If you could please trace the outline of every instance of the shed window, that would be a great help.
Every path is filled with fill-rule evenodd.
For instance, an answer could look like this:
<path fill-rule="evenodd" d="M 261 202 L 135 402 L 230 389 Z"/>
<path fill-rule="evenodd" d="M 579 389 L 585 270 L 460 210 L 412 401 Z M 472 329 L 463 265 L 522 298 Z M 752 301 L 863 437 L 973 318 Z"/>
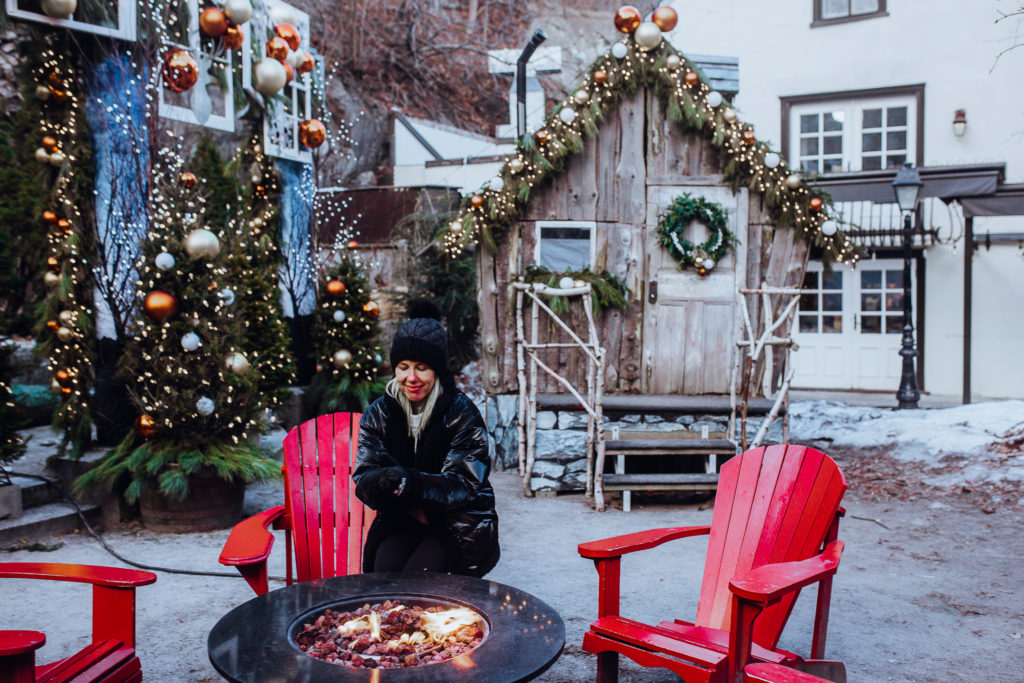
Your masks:
<path fill-rule="evenodd" d="M 579 271 L 593 267 L 593 226 L 576 224 L 566 225 L 538 224 L 538 248 L 537 261 L 540 266 L 553 272 Z"/>
<path fill-rule="evenodd" d="M 814 0 L 814 22 L 811 26 L 831 23 L 863 19 L 886 15 L 886 0 Z"/>

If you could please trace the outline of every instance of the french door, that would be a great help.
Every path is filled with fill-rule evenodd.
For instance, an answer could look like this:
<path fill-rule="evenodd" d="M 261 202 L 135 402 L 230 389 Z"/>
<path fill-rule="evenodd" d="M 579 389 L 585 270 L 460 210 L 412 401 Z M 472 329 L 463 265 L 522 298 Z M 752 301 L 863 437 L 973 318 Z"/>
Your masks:
<path fill-rule="evenodd" d="M 819 261 L 808 264 L 793 333 L 799 348 L 793 355 L 795 373 L 793 387 L 811 389 L 897 390 L 899 384 L 902 360 L 898 353 L 902 334 L 903 262 L 897 259 L 873 259 L 859 262 L 855 269 L 845 264 L 834 264 L 831 272 L 826 273 Z M 916 284 L 911 270 L 911 301 Z"/>

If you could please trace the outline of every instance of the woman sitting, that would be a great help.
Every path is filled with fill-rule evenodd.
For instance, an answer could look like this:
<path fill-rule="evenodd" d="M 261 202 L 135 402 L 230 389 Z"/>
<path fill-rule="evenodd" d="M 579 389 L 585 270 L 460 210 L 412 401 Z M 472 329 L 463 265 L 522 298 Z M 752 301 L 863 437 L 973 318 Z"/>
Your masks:
<path fill-rule="evenodd" d="M 357 462 L 353 475 L 357 497 L 378 513 L 368 533 L 363 553 L 364 571 L 419 571 L 448 572 L 483 577 L 499 559 L 498 524 L 493 490 L 488 480 L 490 465 L 485 424 L 474 404 L 457 388 L 447 366 L 447 340 L 437 307 L 430 305 L 436 318 L 418 317 L 405 321 L 397 330 L 389 357 L 395 373 L 382 397 L 368 407 L 360 422 Z"/>

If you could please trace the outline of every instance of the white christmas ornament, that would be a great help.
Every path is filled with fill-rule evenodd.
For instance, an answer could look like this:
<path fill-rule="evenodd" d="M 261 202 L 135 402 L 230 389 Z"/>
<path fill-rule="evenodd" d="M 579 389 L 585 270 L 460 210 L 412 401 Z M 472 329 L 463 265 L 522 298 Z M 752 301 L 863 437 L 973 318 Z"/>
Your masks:
<path fill-rule="evenodd" d="M 214 412 L 215 405 L 212 399 L 204 396 L 197 400 L 196 405 L 196 409 L 198 413 L 204 416 L 208 416 Z"/>
<path fill-rule="evenodd" d="M 269 12 L 274 25 L 288 23 L 286 24 L 298 25 L 298 18 L 293 8 L 286 4 L 279 2 L 271 2 L 268 7 Z"/>
<path fill-rule="evenodd" d="M 731 123 L 736 121 L 738 117 L 735 109 L 728 108 L 723 111 L 723 117 L 726 121 Z"/>
<path fill-rule="evenodd" d="M 40 163 L 44 164 L 49 163 L 50 153 L 44 148 L 41 147 L 36 149 L 35 155 L 35 159 Z"/>
<path fill-rule="evenodd" d="M 703 267 L 707 270 L 713 269 L 716 264 L 714 260 L 710 258 L 705 258 L 703 263 Z"/>
<path fill-rule="evenodd" d="M 48 87 L 43 85 L 38 85 L 35 89 L 36 98 L 40 100 L 45 101 L 50 99 L 51 93 Z"/>
<path fill-rule="evenodd" d="M 231 22 L 237 25 L 245 24 L 253 15 L 253 7 L 248 0 L 226 0 L 223 6 L 223 10 L 225 14 Z"/>
<path fill-rule="evenodd" d="M 339 368 L 347 367 L 351 362 L 353 358 L 352 354 L 347 350 L 343 349 L 336 352 L 332 357 L 332 361 L 335 366 Z"/>
<path fill-rule="evenodd" d="M 200 258 L 213 259 L 219 254 L 220 250 L 219 238 L 212 232 L 205 229 L 196 229 L 188 234 L 184 242 L 184 248 L 187 254 L 193 259 Z"/>
<path fill-rule="evenodd" d="M 271 97 L 280 91 L 285 85 L 287 81 L 287 74 L 283 65 L 275 59 L 268 58 L 262 60 L 256 65 L 253 76 L 254 87 L 258 92 L 266 97 Z"/>
<path fill-rule="evenodd" d="M 637 45 L 641 50 L 648 51 L 658 46 L 662 40 L 662 33 L 660 28 L 652 22 L 642 22 L 634 33 L 634 39 Z"/>
<path fill-rule="evenodd" d="M 456 220 L 450 224 L 449 229 L 452 234 L 459 234 L 462 232 L 463 228 L 462 222 L 460 220 Z"/>
<path fill-rule="evenodd" d="M 219 298 L 220 298 L 223 305 L 228 306 L 232 305 L 236 301 L 236 296 L 234 292 L 229 288 L 223 288 L 218 294 Z"/>
<path fill-rule="evenodd" d="M 579 90 L 573 94 L 573 99 L 577 105 L 582 105 L 586 103 L 589 99 L 589 93 L 585 90 Z"/>
<path fill-rule="evenodd" d="M 564 107 L 559 112 L 559 117 L 564 123 L 569 124 L 573 122 L 576 116 L 576 112 L 572 108 Z"/>
<path fill-rule="evenodd" d="M 611 51 L 613 56 L 619 59 L 621 59 L 625 57 L 627 53 L 627 48 L 625 44 L 621 42 L 617 42 L 612 46 Z"/>
<path fill-rule="evenodd" d="M 501 191 L 504 187 L 504 183 L 503 179 L 499 176 L 494 176 L 489 182 L 489 188 L 494 191 Z"/>
<path fill-rule="evenodd" d="M 823 235 L 828 236 L 833 236 L 838 231 L 838 227 L 837 223 L 833 220 L 829 219 L 824 222 L 821 227 L 821 231 Z"/>
<path fill-rule="evenodd" d="M 162 252 L 155 257 L 154 262 L 157 268 L 163 271 L 167 271 L 174 267 L 175 263 L 176 263 L 173 255 L 167 252 Z"/>
<path fill-rule="evenodd" d="M 710 107 L 716 108 L 722 104 L 723 100 L 723 96 L 717 91 L 711 91 L 707 96 L 707 102 Z"/>
<path fill-rule="evenodd" d="M 64 19 L 68 18 L 73 14 L 77 7 L 77 0 L 43 0 L 40 4 L 41 8 L 46 15 L 52 18 Z"/>
<path fill-rule="evenodd" d="M 181 337 L 181 345 L 184 350 L 188 352 L 195 351 L 200 345 L 201 341 L 199 335 L 193 332 L 189 332 Z"/>
<path fill-rule="evenodd" d="M 340 323 L 344 322 L 346 318 L 346 314 L 341 310 L 336 310 L 333 314 L 334 321 Z"/>
<path fill-rule="evenodd" d="M 772 152 L 770 152 L 765 155 L 764 160 L 765 165 L 769 168 L 773 169 L 779 166 L 781 160 L 779 154 Z"/>
<path fill-rule="evenodd" d="M 50 154 L 48 160 L 51 165 L 56 167 L 60 167 L 64 163 L 65 159 L 65 155 L 60 152 L 55 152 Z"/>
<path fill-rule="evenodd" d="M 562 289 L 572 289 L 574 286 L 574 279 L 568 276 L 563 276 L 559 281 L 559 287 Z"/>
<path fill-rule="evenodd" d="M 229 355 L 225 360 L 225 367 L 236 375 L 241 376 L 247 375 L 250 369 L 250 363 L 243 354 L 236 352 Z"/>
<path fill-rule="evenodd" d="M 292 51 L 290 50 L 286 58 L 286 60 L 292 67 L 297 69 L 305 60 L 305 51 L 300 49 Z"/>
<path fill-rule="evenodd" d="M 666 67 L 673 70 L 677 69 L 681 64 L 681 60 L 678 55 L 672 54 L 674 55 L 669 55 L 666 59 Z"/>

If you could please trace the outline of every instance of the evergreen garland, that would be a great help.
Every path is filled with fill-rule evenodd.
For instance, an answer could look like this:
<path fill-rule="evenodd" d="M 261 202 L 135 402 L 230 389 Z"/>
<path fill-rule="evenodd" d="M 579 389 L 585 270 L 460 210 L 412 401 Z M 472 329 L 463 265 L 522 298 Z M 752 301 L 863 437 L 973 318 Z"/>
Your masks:
<path fill-rule="evenodd" d="M 675 199 L 665 212 L 660 215 L 658 226 L 659 242 L 667 248 L 680 265 L 680 269 L 695 265 L 706 273 L 707 259 L 712 259 L 711 267 L 719 263 L 734 247 L 738 241 L 736 237 L 727 227 L 727 213 L 721 206 L 701 198 L 685 193 Z M 695 245 L 683 236 L 686 228 L 695 221 L 705 224 L 709 232 L 708 240 L 699 245 Z"/>
<path fill-rule="evenodd" d="M 842 231 L 826 237 L 820 228 L 828 218 L 826 206 L 817 211 L 810 208 L 811 198 L 824 196 L 807 188 L 800 176 L 792 174 L 783 160 L 769 167 L 764 158 L 771 152 L 767 145 L 756 140 L 751 126 L 739 120 L 735 110 L 724 100 L 715 105 L 708 100 L 713 91 L 698 69 L 664 39 L 653 49 L 642 51 L 630 36 L 624 40 L 626 55 L 619 60 L 609 52 L 594 61 L 584 82 L 555 108 L 540 130 L 519 140 L 516 151 L 508 156 L 497 177 L 475 195 L 465 198 L 460 212 L 442 237 L 448 254 L 455 257 L 477 240 L 493 251 L 498 237 L 521 216 L 532 191 L 565 167 L 568 155 L 583 150 L 583 138 L 596 136 L 601 122 L 614 111 L 623 98 L 633 95 L 640 87 L 651 87 L 662 101 L 667 116 L 678 124 L 683 132 L 702 135 L 721 156 L 724 179 L 736 190 L 744 186 L 762 195 L 769 215 L 776 225 L 798 229 L 802 238 L 821 248 L 825 262 L 857 259 L 854 245 Z M 573 111 L 563 117 L 564 109 Z"/>
<path fill-rule="evenodd" d="M 384 353 L 378 341 L 380 330 L 374 310 L 380 311 L 369 297 L 370 288 L 365 276 L 351 253 L 344 253 L 340 262 L 323 273 L 318 288 L 318 302 L 313 335 L 318 370 L 311 383 L 307 402 L 315 415 L 338 411 L 358 411 L 363 409 L 374 399 L 383 393 L 385 381 L 378 376 Z M 327 292 L 327 283 L 334 279 L 344 284 L 344 293 L 336 297 Z M 351 355 L 347 363 L 338 354 L 346 350 Z"/>
<path fill-rule="evenodd" d="M 607 271 L 596 273 L 588 269 L 577 271 L 553 272 L 538 265 L 528 265 L 521 277 L 522 281 L 534 283 L 539 282 L 553 288 L 559 288 L 559 283 L 562 278 L 567 277 L 591 284 L 591 298 L 594 311 L 599 314 L 606 308 L 616 308 L 625 311 L 628 307 L 626 286 L 619 278 Z M 569 300 L 565 297 L 555 296 L 550 299 L 550 306 L 555 313 L 569 312 Z"/>

